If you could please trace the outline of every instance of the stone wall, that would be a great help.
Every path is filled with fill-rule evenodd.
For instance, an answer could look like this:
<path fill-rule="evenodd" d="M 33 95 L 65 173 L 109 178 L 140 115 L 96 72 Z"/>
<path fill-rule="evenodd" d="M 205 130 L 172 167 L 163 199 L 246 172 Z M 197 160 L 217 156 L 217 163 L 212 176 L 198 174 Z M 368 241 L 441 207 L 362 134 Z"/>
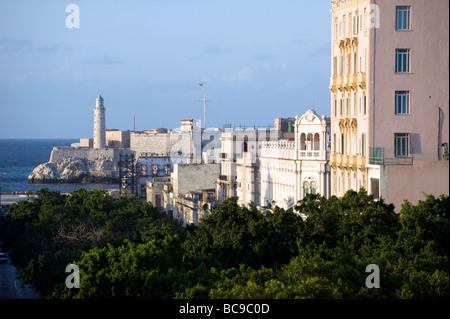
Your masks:
<path fill-rule="evenodd" d="M 85 148 L 63 147 L 54 147 L 51 154 L 49 162 L 42 164 L 35 168 L 28 178 L 29 183 L 119 183 L 119 161 L 121 155 L 130 155 L 134 156 L 134 152 L 126 149 L 101 149 Z"/>

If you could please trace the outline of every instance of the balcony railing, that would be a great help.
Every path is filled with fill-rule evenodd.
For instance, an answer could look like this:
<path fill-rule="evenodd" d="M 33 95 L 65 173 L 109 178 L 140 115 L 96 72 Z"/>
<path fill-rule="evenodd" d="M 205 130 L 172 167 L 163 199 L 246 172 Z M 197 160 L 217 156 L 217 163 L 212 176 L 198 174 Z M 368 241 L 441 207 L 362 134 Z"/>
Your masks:
<path fill-rule="evenodd" d="M 337 77 L 336 79 L 336 77 L 331 77 L 330 80 L 330 84 L 329 88 L 332 92 L 336 92 Z"/>
<path fill-rule="evenodd" d="M 384 151 L 383 147 L 370 147 L 369 150 L 369 164 L 380 165 L 384 165 Z"/>
<path fill-rule="evenodd" d="M 384 148 L 382 147 L 370 147 L 369 150 L 369 164 L 380 165 L 390 166 L 393 165 L 413 165 L 413 153 L 412 149 L 410 150 L 409 155 L 410 156 L 401 157 L 397 156 L 386 158 L 384 153 Z"/>
<path fill-rule="evenodd" d="M 357 82 L 359 87 L 363 89 L 366 87 L 366 73 L 358 73 L 357 78 Z"/>

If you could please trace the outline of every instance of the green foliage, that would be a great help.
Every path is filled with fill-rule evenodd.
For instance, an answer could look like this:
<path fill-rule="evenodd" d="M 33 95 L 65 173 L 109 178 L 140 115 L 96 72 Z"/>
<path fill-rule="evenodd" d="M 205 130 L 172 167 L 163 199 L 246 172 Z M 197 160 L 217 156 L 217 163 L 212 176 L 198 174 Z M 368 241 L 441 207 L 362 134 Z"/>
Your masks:
<path fill-rule="evenodd" d="M 207 256 L 219 261 L 225 267 L 237 266 L 242 263 L 257 267 L 262 265 L 271 266 L 287 262 L 297 251 L 297 241 L 302 224 L 302 219 L 291 210 L 285 211 L 277 207 L 271 212 L 261 213 L 254 206 L 250 209 L 237 205 L 237 197 L 227 198 L 210 216 L 202 219 L 199 227 L 188 234 L 186 240 L 183 245 L 188 256 Z"/>
<path fill-rule="evenodd" d="M 10 208 L 8 216 L 0 220 L 0 236 L 5 246 L 12 248 L 13 262 L 21 268 L 21 274 L 25 281 L 32 283 L 47 297 L 54 298 L 162 299 L 171 298 L 230 298 L 235 299 L 276 298 L 449 298 L 449 197 L 441 195 L 437 198 L 431 195 L 414 205 L 405 201 L 399 214 L 395 213 L 393 205 L 375 199 L 364 190 L 347 192 L 342 198 L 333 197 L 326 199 L 316 194 L 309 194 L 292 209 L 285 210 L 276 206 L 264 211 L 258 211 L 255 205 L 239 206 L 236 198 L 228 198 L 197 226 L 190 225 L 184 228 L 149 204 L 134 197 L 113 198 L 103 191 L 88 191 L 81 189 L 67 195 L 42 189 L 36 198 L 18 203 Z M 65 284 L 65 266 L 71 262 L 80 267 L 81 289 L 66 289 Z M 365 281 L 367 276 L 366 267 L 371 263 L 379 266 L 381 288 L 366 288 Z"/>

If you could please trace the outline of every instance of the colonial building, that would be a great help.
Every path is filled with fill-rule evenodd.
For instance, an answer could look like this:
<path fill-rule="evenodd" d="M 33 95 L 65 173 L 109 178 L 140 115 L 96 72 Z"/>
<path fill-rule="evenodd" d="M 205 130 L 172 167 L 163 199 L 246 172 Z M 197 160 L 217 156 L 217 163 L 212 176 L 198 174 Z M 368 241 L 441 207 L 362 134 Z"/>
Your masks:
<path fill-rule="evenodd" d="M 273 203 L 278 206 L 286 209 L 294 205 L 308 193 L 318 193 L 327 198 L 330 194 L 330 169 L 328 165 L 329 155 L 329 120 L 324 116 L 320 117 L 313 110 L 308 110 L 304 115 L 295 117 L 293 137 L 263 142 L 259 158 L 260 192 L 260 205 L 265 206 Z"/>
<path fill-rule="evenodd" d="M 331 187 L 333 195 L 342 196 L 348 189 L 359 190 L 362 186 L 377 198 L 381 196 L 399 210 L 404 199 L 414 202 L 423 198 L 422 192 L 436 195 L 449 193 L 449 167 L 448 163 L 449 117 L 448 101 L 449 91 L 449 0 L 404 0 L 400 1 L 334 0 L 331 4 L 332 33 L 330 90 L 331 94 Z"/>

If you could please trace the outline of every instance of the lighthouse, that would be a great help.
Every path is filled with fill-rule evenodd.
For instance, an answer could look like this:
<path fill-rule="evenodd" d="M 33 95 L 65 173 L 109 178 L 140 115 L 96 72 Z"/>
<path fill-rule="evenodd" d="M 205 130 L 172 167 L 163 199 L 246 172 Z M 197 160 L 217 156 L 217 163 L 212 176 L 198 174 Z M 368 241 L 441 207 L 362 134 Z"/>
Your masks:
<path fill-rule="evenodd" d="M 106 109 L 103 104 L 104 100 L 100 94 L 96 99 L 96 105 L 94 109 L 94 140 L 93 147 L 96 148 L 105 148 L 106 141 L 105 128 L 105 113 Z"/>

